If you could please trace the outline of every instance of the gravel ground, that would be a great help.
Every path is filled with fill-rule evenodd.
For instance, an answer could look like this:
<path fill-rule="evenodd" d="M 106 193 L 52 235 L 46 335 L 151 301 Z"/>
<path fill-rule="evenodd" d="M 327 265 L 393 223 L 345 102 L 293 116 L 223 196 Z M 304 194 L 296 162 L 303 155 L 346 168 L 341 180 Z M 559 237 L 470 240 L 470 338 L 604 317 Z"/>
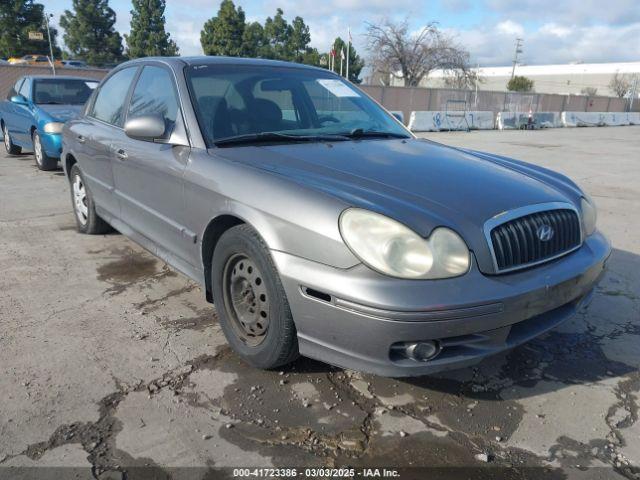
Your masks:
<path fill-rule="evenodd" d="M 569 174 L 597 200 L 600 214 L 599 226 L 611 237 L 614 248 L 609 270 L 588 310 L 537 340 L 470 368 L 435 376 L 401 380 L 375 377 L 303 359 L 281 372 L 264 372 L 247 367 L 227 347 L 215 315 L 199 287 L 119 234 L 84 236 L 76 234 L 67 184 L 61 172 L 38 172 L 31 154 L 0 158 L 0 478 L 40 478 L 56 470 L 17 467 L 74 467 L 73 478 L 128 478 L 141 466 L 155 478 L 203 478 L 209 468 L 247 466 L 438 466 L 469 476 L 461 467 L 474 468 L 473 479 L 502 467 L 501 478 L 640 478 L 640 425 L 638 421 L 640 342 L 640 126 L 519 132 L 436 133 L 423 136 L 445 143 L 513 156 Z"/>

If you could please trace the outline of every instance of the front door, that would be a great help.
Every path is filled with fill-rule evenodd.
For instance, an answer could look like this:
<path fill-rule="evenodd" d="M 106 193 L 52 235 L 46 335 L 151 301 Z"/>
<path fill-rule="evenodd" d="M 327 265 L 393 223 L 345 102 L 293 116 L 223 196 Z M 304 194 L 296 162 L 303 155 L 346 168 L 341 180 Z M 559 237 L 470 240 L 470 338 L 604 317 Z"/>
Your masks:
<path fill-rule="evenodd" d="M 112 148 L 114 177 L 117 195 L 120 201 L 122 219 L 132 228 L 162 249 L 157 253 L 162 257 L 164 252 L 182 262 L 187 262 L 196 237 L 184 228 L 183 173 L 189 158 L 190 148 L 186 146 L 177 146 L 167 143 L 173 131 L 183 125 L 174 80 L 171 71 L 159 65 L 145 65 L 142 70 L 131 97 L 127 119 L 145 115 L 161 115 L 166 125 L 165 137 L 158 142 L 138 140 L 123 136 L 120 141 L 113 142 Z"/>
<path fill-rule="evenodd" d="M 84 175 L 100 213 L 109 218 L 120 217 L 120 208 L 118 199 L 114 193 L 115 187 L 112 166 L 112 146 L 114 138 L 124 138 L 123 126 L 126 101 L 137 71 L 137 67 L 130 67 L 116 72 L 101 85 L 96 93 L 95 99 L 86 116 L 86 122 L 75 122 L 72 133 L 76 137 L 74 142 L 78 147 L 78 154 L 83 156 L 81 163 Z"/>

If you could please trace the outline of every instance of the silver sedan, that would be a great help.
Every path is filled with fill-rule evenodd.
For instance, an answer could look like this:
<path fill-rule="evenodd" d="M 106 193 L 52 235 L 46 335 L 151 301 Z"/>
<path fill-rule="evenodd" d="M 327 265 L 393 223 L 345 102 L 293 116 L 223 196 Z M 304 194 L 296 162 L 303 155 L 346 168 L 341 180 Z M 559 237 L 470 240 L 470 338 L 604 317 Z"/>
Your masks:
<path fill-rule="evenodd" d="M 64 126 L 62 163 L 69 178 L 78 231 L 94 235 L 114 227 L 202 285 L 208 300 L 216 304 L 219 321 L 232 348 L 249 363 L 261 368 L 276 368 L 303 354 L 335 365 L 391 376 L 420 375 L 471 364 L 488 355 L 510 348 L 551 329 L 586 305 L 610 253 L 609 241 L 597 230 L 595 204 L 573 182 L 560 174 L 512 159 L 449 147 L 414 137 L 401 123 L 355 86 L 327 70 L 273 61 L 208 57 L 189 58 L 148 58 L 124 63 L 112 71 L 93 94 L 82 115 Z"/>

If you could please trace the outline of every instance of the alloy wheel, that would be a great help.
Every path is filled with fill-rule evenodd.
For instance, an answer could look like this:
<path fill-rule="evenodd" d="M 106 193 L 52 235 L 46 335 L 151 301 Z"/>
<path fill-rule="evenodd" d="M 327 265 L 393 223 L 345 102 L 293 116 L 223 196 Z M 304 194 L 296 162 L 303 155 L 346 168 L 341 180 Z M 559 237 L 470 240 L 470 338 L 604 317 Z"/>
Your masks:
<path fill-rule="evenodd" d="M 10 139 L 8 130 L 6 125 L 5 124 L 3 130 L 4 144 L 7 151 L 8 152 L 9 152 L 11 148 L 11 141 Z"/>
<path fill-rule="evenodd" d="M 225 265 L 223 276 L 223 289 L 225 308 L 231 320 L 233 329 L 240 340 L 247 345 L 253 347 L 260 345 L 265 340 L 268 330 L 270 321 L 269 316 L 269 298 L 263 275 L 253 261 L 245 255 L 238 254 L 231 257 Z"/>
<path fill-rule="evenodd" d="M 82 225 L 86 225 L 88 218 L 88 203 L 85 185 L 80 175 L 75 175 L 72 186 L 73 194 L 74 208 L 77 218 Z"/>
<path fill-rule="evenodd" d="M 42 146 L 39 135 L 36 133 L 34 133 L 33 138 L 34 150 L 34 154 L 36 161 L 40 167 L 42 165 L 43 153 Z"/>

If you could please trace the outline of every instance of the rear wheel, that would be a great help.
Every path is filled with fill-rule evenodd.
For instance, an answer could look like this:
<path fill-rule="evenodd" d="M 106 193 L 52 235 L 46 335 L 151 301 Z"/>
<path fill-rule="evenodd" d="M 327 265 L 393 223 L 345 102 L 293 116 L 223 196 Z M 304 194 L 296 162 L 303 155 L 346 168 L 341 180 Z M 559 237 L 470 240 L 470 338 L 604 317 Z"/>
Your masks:
<path fill-rule="evenodd" d="M 3 124 L 3 129 L 4 145 L 6 150 L 8 154 L 14 155 L 21 154 L 22 148 L 13 144 L 6 124 Z"/>
<path fill-rule="evenodd" d="M 45 171 L 53 170 L 57 169 L 57 159 L 48 156 L 42 145 L 41 138 L 38 132 L 34 130 L 32 137 L 34 152 L 36 163 L 39 169 Z"/>
<path fill-rule="evenodd" d="M 247 225 L 239 225 L 230 229 L 222 235 L 214 252 L 212 264 L 212 283 L 214 300 L 221 326 L 230 345 L 242 358 L 252 365 L 264 369 L 272 369 L 291 362 L 299 356 L 296 330 L 285 293 L 267 247 L 257 232 Z"/>
<path fill-rule="evenodd" d="M 101 234 L 106 233 L 112 229 L 95 211 L 95 207 L 91 193 L 87 187 L 81 172 L 77 164 L 71 168 L 70 174 L 71 198 L 78 232 L 88 234 Z"/>

